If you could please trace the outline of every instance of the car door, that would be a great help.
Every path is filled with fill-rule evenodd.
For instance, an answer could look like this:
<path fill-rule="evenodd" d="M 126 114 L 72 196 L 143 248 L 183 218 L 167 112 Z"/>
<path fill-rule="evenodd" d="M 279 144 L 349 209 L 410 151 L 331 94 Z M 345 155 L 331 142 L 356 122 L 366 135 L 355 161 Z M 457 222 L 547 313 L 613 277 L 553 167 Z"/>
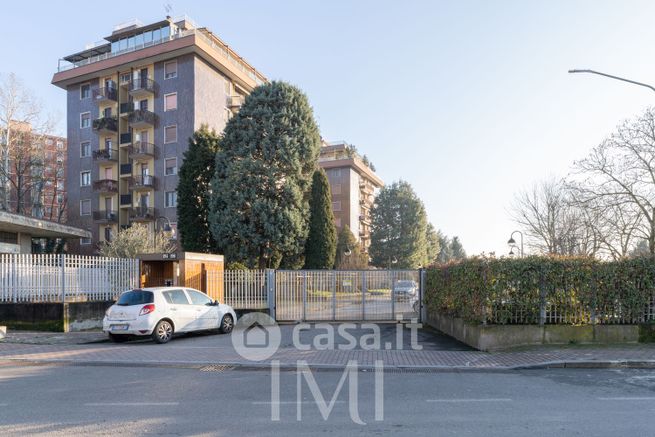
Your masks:
<path fill-rule="evenodd" d="M 163 292 L 164 297 L 168 304 L 168 310 L 166 316 L 170 318 L 173 321 L 175 332 L 184 332 L 192 330 L 192 324 L 195 319 L 195 312 L 183 289 L 171 289 Z"/>
<path fill-rule="evenodd" d="M 205 294 L 199 291 L 192 289 L 186 289 L 187 295 L 188 295 L 195 314 L 194 320 L 191 325 L 193 330 L 214 329 L 218 328 L 219 319 L 218 318 L 218 307 L 213 304 L 213 300 Z"/>

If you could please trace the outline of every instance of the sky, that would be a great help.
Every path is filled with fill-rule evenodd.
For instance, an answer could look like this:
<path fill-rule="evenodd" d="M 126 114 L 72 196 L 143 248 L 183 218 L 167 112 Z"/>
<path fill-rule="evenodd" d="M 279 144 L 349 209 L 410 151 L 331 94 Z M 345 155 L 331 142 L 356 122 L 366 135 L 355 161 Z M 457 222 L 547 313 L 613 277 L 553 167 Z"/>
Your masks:
<path fill-rule="evenodd" d="M 131 1 L 115 0 L 104 6 L 90 7 L 88 1 L 37 2 L 25 1 L 3 3 L 3 24 L 0 28 L 0 74 L 14 73 L 42 99 L 45 109 L 60 116 L 59 130 L 64 134 L 65 92 L 50 84 L 59 59 L 109 35 L 114 25 L 136 18 L 146 23 L 164 18 L 168 4 L 174 16 L 186 14 L 210 29 L 270 79 L 285 80 L 301 88 L 308 95 L 324 138 L 329 141 L 346 140 L 368 155 L 386 184 L 401 179 L 410 182 L 425 205 L 430 221 L 447 235 L 458 235 L 469 255 L 484 252 L 508 253 L 507 240 L 516 227 L 509 212 L 514 193 L 548 177 L 567 175 L 574 161 L 584 156 L 623 120 L 633 117 L 655 102 L 655 93 L 648 89 L 592 75 L 566 73 L 570 68 L 589 68 L 655 85 L 655 58 L 649 50 L 655 40 L 655 1 L 484 1 L 280 0 L 224 1 Z"/>

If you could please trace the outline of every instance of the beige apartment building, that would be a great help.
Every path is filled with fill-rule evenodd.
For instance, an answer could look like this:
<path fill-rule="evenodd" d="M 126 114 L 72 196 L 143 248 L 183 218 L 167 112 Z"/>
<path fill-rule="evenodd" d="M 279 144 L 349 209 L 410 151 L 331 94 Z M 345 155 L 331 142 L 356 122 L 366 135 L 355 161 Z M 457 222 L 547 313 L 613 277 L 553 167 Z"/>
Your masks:
<path fill-rule="evenodd" d="M 371 211 L 377 191 L 384 183 L 353 149 L 349 144 L 342 141 L 329 143 L 323 142 L 319 158 L 319 164 L 326 172 L 330 184 L 332 195 L 332 206 L 336 227 L 340 230 L 345 224 L 349 227 L 365 252 L 370 245 Z"/>
<path fill-rule="evenodd" d="M 134 21 L 116 26 L 104 40 L 63 58 L 51 82 L 67 92 L 68 171 L 67 175 L 68 223 L 90 231 L 92 236 L 70 244 L 71 251 L 90 255 L 97 250 L 99 242 L 110 240 L 121 229 L 136 223 L 144 223 L 151 229 L 176 229 L 178 171 L 188 146 L 188 139 L 203 123 L 221 133 L 229 118 L 238 110 L 246 95 L 268 80 L 207 28 L 198 26 L 187 17 L 167 18 L 147 25 Z"/>

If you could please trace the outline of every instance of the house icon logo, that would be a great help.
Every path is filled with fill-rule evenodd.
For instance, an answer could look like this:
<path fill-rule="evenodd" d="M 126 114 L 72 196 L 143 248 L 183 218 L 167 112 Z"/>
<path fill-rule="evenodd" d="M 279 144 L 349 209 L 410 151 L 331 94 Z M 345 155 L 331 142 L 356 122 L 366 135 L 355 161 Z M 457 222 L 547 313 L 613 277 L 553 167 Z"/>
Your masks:
<path fill-rule="evenodd" d="M 258 312 L 249 313 L 238 319 L 231 337 L 233 346 L 236 352 L 244 358 L 251 361 L 260 361 L 268 359 L 276 352 L 280 345 L 281 341 L 281 334 L 280 329 L 273 318 L 264 313 Z"/>

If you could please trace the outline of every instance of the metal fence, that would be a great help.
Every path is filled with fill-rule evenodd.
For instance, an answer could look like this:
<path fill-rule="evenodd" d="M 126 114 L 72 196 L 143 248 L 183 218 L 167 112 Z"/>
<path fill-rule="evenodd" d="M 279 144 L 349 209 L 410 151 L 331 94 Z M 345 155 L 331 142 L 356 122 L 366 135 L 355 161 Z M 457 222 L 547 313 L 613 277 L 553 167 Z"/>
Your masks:
<path fill-rule="evenodd" d="M 277 320 L 285 321 L 318 320 L 394 320 L 400 317 L 407 320 L 419 318 L 420 306 L 420 285 L 419 270 L 371 270 L 361 271 L 315 270 L 285 271 L 275 271 L 275 315 Z"/>
<path fill-rule="evenodd" d="M 221 289 L 217 285 L 223 282 L 223 302 L 229 305 L 236 309 L 251 309 L 253 310 L 269 308 L 266 275 L 267 277 L 267 270 L 226 270 L 224 271 L 206 271 L 207 289 Z"/>
<path fill-rule="evenodd" d="M 0 254 L 0 302 L 10 303 L 31 302 L 66 302 L 115 300 L 121 292 L 139 286 L 139 260 L 72 255 L 48 254 Z"/>

